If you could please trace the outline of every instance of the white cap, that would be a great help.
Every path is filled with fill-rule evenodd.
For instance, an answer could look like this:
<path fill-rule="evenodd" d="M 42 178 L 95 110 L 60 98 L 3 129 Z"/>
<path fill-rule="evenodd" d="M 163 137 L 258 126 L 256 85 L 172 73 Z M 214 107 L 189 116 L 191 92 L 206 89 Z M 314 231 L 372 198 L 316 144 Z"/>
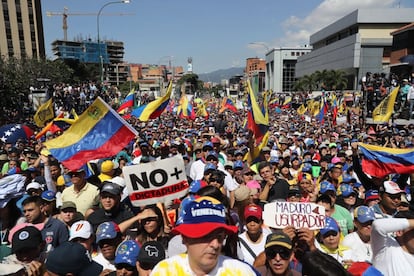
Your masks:
<path fill-rule="evenodd" d="M 69 233 L 69 241 L 71 241 L 76 238 L 81 238 L 86 239 L 90 238 L 93 232 L 91 224 L 87 221 L 85 220 L 81 220 L 76 222 L 71 226 Z"/>
<path fill-rule="evenodd" d="M 32 182 L 28 184 L 26 188 L 26 192 L 27 191 L 30 189 L 41 189 L 41 187 L 40 183 L 36 182 Z"/>
<path fill-rule="evenodd" d="M 384 185 L 384 192 L 388 193 L 389 194 L 395 194 L 404 193 L 404 191 L 399 188 L 398 184 L 392 181 L 385 181 L 383 185 Z"/>
<path fill-rule="evenodd" d="M 121 176 L 117 176 L 113 178 L 109 180 L 109 181 L 118 185 L 121 187 L 125 187 L 126 183 L 125 185 L 125 181 L 124 178 L 120 177 Z"/>

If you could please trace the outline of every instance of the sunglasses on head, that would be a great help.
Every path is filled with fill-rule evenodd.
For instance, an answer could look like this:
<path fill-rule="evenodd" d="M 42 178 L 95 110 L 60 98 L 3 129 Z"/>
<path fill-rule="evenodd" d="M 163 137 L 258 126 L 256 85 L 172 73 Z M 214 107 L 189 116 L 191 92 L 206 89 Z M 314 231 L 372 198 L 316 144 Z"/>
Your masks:
<path fill-rule="evenodd" d="M 284 260 L 288 260 L 291 256 L 292 252 L 293 251 L 286 248 L 269 248 L 265 250 L 266 257 L 269 259 L 273 259 L 275 258 L 278 253 L 280 257 L 281 258 Z"/>
<path fill-rule="evenodd" d="M 338 232 L 332 230 L 330 231 L 329 231 L 323 235 L 323 238 L 327 238 L 331 236 L 335 236 L 335 238 L 338 234 Z"/>

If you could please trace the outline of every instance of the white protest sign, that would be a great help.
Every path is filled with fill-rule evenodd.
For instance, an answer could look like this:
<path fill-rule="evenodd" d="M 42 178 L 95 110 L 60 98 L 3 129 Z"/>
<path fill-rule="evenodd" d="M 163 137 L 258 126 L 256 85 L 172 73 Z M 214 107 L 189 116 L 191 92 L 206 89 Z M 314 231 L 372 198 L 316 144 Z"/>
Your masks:
<path fill-rule="evenodd" d="M 293 226 L 297 229 L 300 228 L 319 229 L 324 228 L 325 224 L 325 207 L 312 203 L 288 202 L 273 202 L 264 205 L 263 218 L 266 225 L 273 228 L 281 229 L 287 226 Z"/>
<path fill-rule="evenodd" d="M 188 190 L 189 186 L 185 172 L 185 168 L 183 159 L 181 155 L 178 155 L 173 157 L 152 162 L 123 167 L 123 173 L 131 202 L 135 206 L 142 206 L 150 204 L 155 204 L 159 202 L 166 202 L 186 195 Z"/>

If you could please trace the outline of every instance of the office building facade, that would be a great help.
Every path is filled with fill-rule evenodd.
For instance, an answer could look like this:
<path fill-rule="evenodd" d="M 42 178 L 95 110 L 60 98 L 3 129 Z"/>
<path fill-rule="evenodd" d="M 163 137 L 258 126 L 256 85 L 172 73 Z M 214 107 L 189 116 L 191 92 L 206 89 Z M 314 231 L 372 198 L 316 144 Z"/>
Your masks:
<path fill-rule="evenodd" d="M 41 0 L 11 1 L 7 1 L 3 0 L 0 6 L 0 33 L 4 35 L 0 41 L 0 55 L 5 58 L 10 57 L 14 57 L 19 58 L 23 57 L 34 58 L 45 58 L 45 49 L 43 27 L 41 5 Z"/>
<path fill-rule="evenodd" d="M 348 75 L 348 89 L 359 89 L 359 81 L 367 72 L 388 74 L 390 71 L 390 59 L 392 43 L 392 32 L 413 21 L 414 21 L 414 9 L 406 8 L 390 9 L 359 9 L 354 11 L 310 36 L 310 44 L 313 48 L 312 52 L 299 58 L 296 67 L 296 77 L 299 78 L 305 75 L 310 75 L 316 71 L 331 70 L 342 70 Z"/>
<path fill-rule="evenodd" d="M 298 58 L 307 54 L 311 52 L 311 47 L 303 46 L 305 47 L 288 47 L 274 48 L 269 51 L 266 55 L 266 74 L 265 89 L 274 91 L 272 92 L 280 93 L 284 92 L 288 93 L 293 91 L 293 86 L 296 80 L 295 76 L 296 74 L 296 65 Z"/>

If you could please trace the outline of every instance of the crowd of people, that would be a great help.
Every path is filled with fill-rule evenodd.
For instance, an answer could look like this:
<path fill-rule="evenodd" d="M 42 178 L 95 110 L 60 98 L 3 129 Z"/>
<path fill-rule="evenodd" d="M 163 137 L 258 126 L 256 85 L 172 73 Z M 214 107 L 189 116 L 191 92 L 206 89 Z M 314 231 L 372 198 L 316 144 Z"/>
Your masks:
<path fill-rule="evenodd" d="M 44 140 L 56 137 L 60 133 L 50 134 L 38 140 L 31 138 L 13 143 L 2 143 L 0 155 L 1 174 L 0 183 L 0 275 L 319 275 L 414 275 L 414 210 L 411 205 L 413 189 L 414 173 L 389 175 L 383 178 L 367 175 L 361 165 L 362 156 L 358 142 L 400 149 L 408 149 L 414 146 L 414 124 L 402 125 L 389 124 L 367 125 L 354 114 L 351 123 L 333 125 L 329 119 L 323 123 L 315 118 L 308 120 L 291 108 L 270 110 L 269 136 L 266 145 L 255 144 L 254 133 L 243 126 L 247 110 L 219 112 L 219 101 L 211 100 L 208 109 L 210 114 L 209 118 L 184 119 L 168 112 L 149 122 L 142 122 L 133 117 L 127 120 L 139 132 L 139 136 L 115 156 L 97 160 L 89 160 L 89 166 L 76 170 L 68 170 L 43 147 Z M 125 166 L 142 164 L 168 158 L 174 156 L 182 156 L 189 186 L 187 195 L 169 202 L 140 206 L 131 203 L 123 172 Z M 314 203 L 324 207 L 326 217 L 322 229 L 297 228 L 290 226 L 278 230 L 266 224 L 263 212 L 265 205 L 276 201 L 281 202 Z M 56 100 L 68 111 L 72 105 L 61 94 L 55 93 Z M 88 88 L 88 95 L 111 95 L 106 92 Z M 90 104 L 89 100 L 84 102 L 84 109 Z"/>

